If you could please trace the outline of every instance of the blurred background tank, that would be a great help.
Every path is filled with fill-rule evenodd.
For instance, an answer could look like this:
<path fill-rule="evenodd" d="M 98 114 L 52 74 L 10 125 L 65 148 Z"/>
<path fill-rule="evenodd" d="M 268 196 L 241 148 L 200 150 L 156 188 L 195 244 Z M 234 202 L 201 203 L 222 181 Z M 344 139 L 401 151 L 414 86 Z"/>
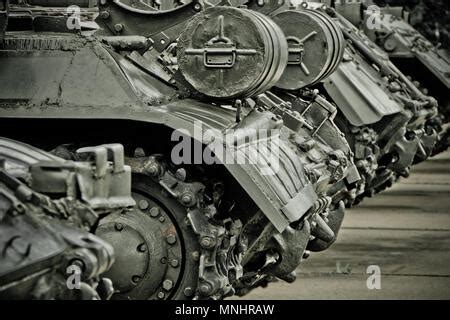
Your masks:
<path fill-rule="evenodd" d="M 336 10 L 343 16 L 361 30 L 377 45 L 388 54 L 392 62 L 403 74 L 407 75 L 413 84 L 426 95 L 432 95 L 438 102 L 438 106 L 441 130 L 440 139 L 435 149 L 434 153 L 440 152 L 446 149 L 449 143 L 449 123 L 450 57 L 448 47 L 448 17 L 445 13 L 449 11 L 449 3 L 440 1 L 367 1 L 341 1 L 335 3 Z"/>
<path fill-rule="evenodd" d="M 336 122 L 342 131 L 346 133 L 347 138 L 355 154 L 355 161 L 363 178 L 360 184 L 356 204 L 365 196 L 370 196 L 392 185 L 400 176 L 407 177 L 412 164 L 423 161 L 432 153 L 446 148 L 448 143 L 442 123 L 442 115 L 438 113 L 438 105 L 435 99 L 422 93 L 409 78 L 403 75 L 378 46 L 370 40 L 339 12 L 348 13 L 349 11 L 343 11 L 343 6 L 357 7 L 360 9 L 350 10 L 356 15 L 349 17 L 356 21 L 360 15 L 361 1 L 340 3 L 335 3 L 336 10 L 319 3 L 301 3 L 300 5 L 325 12 L 335 19 L 347 40 L 347 45 L 342 62 L 334 73 L 318 86 L 319 90 L 324 90 L 339 109 Z"/>
<path fill-rule="evenodd" d="M 408 23 L 408 19 L 409 15 L 404 15 L 410 11 L 405 11 L 402 7 L 398 7 L 401 14 L 394 14 L 386 12 L 386 7 L 381 7 L 379 11 L 375 13 L 369 10 L 364 11 L 364 22 L 362 23 L 363 29 L 367 36 L 385 50 L 402 71 L 407 72 L 423 84 L 427 83 L 428 91 L 439 99 L 442 105 L 444 114 L 448 123 L 448 93 L 450 89 L 450 61 L 447 48 L 447 50 L 435 46 Z M 435 35 L 435 42 L 440 36 Z"/>

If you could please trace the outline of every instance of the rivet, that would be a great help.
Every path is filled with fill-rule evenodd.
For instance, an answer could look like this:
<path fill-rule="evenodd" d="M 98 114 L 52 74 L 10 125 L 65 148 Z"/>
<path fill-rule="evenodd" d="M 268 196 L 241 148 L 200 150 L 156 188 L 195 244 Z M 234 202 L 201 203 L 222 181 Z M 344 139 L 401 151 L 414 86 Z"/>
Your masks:
<path fill-rule="evenodd" d="M 141 280 L 141 277 L 137 275 L 133 275 L 135 276 L 132 276 L 132 282 L 137 283 Z"/>
<path fill-rule="evenodd" d="M 141 252 L 146 252 L 147 248 L 146 244 L 143 243 L 141 244 L 137 247 L 137 249 L 140 253 Z"/>
<path fill-rule="evenodd" d="M 165 219 L 162 215 L 159 219 L 159 220 L 162 224 L 165 220 Z"/>
<path fill-rule="evenodd" d="M 115 229 L 118 231 L 122 231 L 123 229 L 123 225 L 120 223 L 116 223 L 115 225 Z"/>

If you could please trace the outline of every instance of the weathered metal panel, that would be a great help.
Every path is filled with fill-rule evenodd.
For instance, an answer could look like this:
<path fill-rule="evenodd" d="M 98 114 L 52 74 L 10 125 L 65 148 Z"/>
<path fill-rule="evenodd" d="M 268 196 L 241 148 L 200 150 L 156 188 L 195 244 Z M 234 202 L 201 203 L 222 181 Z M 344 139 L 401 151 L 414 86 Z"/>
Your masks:
<path fill-rule="evenodd" d="M 385 87 L 380 84 L 366 71 L 372 68 L 362 61 L 357 61 L 355 56 L 352 55 L 347 48 L 346 53 L 347 56 L 334 73 L 329 78 L 324 81 L 324 86 L 328 93 L 352 125 L 359 126 L 376 123 L 384 116 L 396 113 L 402 110 L 401 106 L 390 97 L 385 91 Z"/>

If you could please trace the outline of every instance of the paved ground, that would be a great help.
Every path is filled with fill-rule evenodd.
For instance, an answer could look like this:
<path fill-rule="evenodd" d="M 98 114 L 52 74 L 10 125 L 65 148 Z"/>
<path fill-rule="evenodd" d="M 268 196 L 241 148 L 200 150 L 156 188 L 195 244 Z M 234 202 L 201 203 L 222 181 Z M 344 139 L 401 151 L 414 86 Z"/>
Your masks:
<path fill-rule="evenodd" d="M 290 284 L 282 282 L 272 283 L 268 288 L 255 290 L 244 299 L 450 299 L 450 152 L 446 152 L 415 167 L 410 177 L 402 180 L 390 189 L 365 201 L 347 212 L 338 240 L 330 249 L 320 253 L 312 253 L 297 271 L 298 277 L 296 283 Z M 366 272 L 369 265 L 379 265 L 381 272 L 381 290 L 368 290 L 366 283 L 368 276 Z"/>

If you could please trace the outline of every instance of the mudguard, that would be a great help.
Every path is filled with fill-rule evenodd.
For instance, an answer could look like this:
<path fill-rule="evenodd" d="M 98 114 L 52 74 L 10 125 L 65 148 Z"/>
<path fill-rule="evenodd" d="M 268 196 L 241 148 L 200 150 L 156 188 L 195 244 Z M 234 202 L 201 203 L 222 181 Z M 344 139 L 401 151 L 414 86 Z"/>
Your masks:
<path fill-rule="evenodd" d="M 196 139 L 194 121 L 202 122 L 202 130 L 214 129 L 224 132 L 236 126 L 236 115 L 234 110 L 187 99 L 182 100 L 178 97 L 178 93 L 171 85 L 153 77 L 124 57 L 116 54 L 105 45 L 96 39 L 64 34 L 55 35 L 45 34 L 45 38 L 39 35 L 17 35 L 7 34 L 0 55 L 0 116 L 14 118 L 118 119 L 131 120 L 156 124 L 162 124 L 174 129 L 183 129 Z M 271 165 L 268 160 L 261 165 L 224 163 L 225 167 L 249 195 L 260 209 L 281 233 L 290 223 L 299 219 L 308 211 L 318 197 L 306 176 L 302 165 L 293 148 L 287 140 L 277 139 L 280 155 L 280 169 L 269 174 L 262 171 Z M 251 116 L 261 118 L 262 129 L 278 130 L 271 113 L 253 111 Z M 260 155 L 259 159 L 266 159 L 269 149 L 254 141 L 247 146 L 252 154 Z M 212 140 L 208 146 L 213 150 L 219 146 Z M 246 122 L 242 121 L 239 125 L 242 129 L 246 130 Z"/>
<path fill-rule="evenodd" d="M 335 103 L 352 125 L 357 126 L 369 125 L 378 122 L 385 116 L 393 114 L 402 111 L 402 107 L 385 92 L 386 88 L 380 84 L 376 77 L 372 75 L 372 68 L 362 59 L 358 55 L 354 54 L 347 48 L 343 60 L 337 70 L 324 81 L 324 86 L 327 92 Z"/>

